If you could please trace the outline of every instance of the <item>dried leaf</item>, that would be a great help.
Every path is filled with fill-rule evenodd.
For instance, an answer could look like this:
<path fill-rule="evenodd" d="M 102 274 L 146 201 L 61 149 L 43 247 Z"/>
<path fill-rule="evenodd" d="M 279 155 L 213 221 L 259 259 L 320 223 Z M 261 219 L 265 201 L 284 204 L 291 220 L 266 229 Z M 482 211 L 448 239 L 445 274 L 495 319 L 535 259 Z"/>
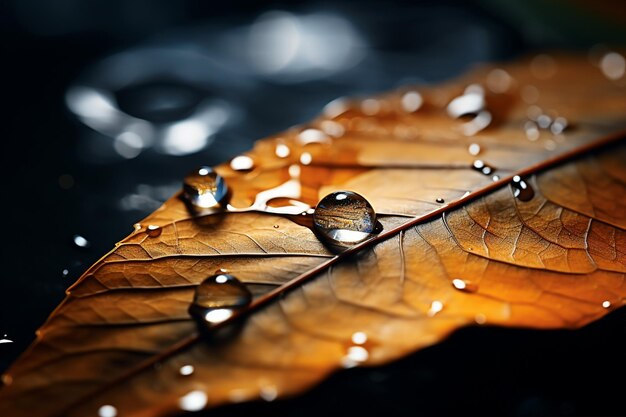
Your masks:
<path fill-rule="evenodd" d="M 199 215 L 190 210 L 182 194 L 174 196 L 80 278 L 37 334 L 37 340 L 3 377 L 4 386 L 0 393 L 0 414 L 15 416 L 95 416 L 103 405 L 112 405 L 124 416 L 156 416 L 260 398 L 268 400 L 298 394 L 341 367 L 382 364 L 438 342 L 460 326 L 479 324 L 541 328 L 578 327 L 597 319 L 626 301 L 626 146 L 620 138 L 626 127 L 626 89 L 604 78 L 599 70 L 579 58 L 560 57 L 555 78 L 539 80 L 529 75 L 527 60 L 506 66 L 510 86 L 483 93 L 472 84 L 489 84 L 490 68 L 480 69 L 466 77 L 435 89 L 405 90 L 362 102 L 336 103 L 315 121 L 259 142 L 250 154 L 255 168 L 244 172 L 225 165 L 216 168 L 232 189 L 230 212 L 249 207 L 257 210 Z M 379 234 L 339 254 L 294 215 L 271 214 L 279 207 L 313 207 L 324 195 L 337 190 L 352 190 L 368 198 L 383 228 Z M 244 281 L 255 297 L 251 305 L 203 334 L 187 312 L 197 285 L 220 268 Z M 453 118 L 459 110 L 445 107 L 459 96 L 478 94 L 487 104 L 473 112 L 475 119 Z M 530 85 L 541 93 L 537 103 L 530 106 L 520 98 Z M 217 337 L 230 328 L 230 339 Z"/>

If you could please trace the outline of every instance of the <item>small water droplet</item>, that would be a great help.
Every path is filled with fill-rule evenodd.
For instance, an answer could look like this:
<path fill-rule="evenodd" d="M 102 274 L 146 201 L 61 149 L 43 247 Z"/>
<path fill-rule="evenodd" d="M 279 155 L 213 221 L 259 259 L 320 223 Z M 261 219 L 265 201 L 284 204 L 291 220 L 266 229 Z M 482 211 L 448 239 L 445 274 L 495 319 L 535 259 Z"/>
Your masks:
<path fill-rule="evenodd" d="M 480 86 L 476 85 L 470 85 L 465 90 L 464 94 L 453 99 L 448 105 L 446 109 L 449 116 L 456 119 L 468 115 L 477 115 L 484 109 L 486 104 L 484 96 L 484 92 Z"/>
<path fill-rule="evenodd" d="M 509 73 L 502 69 L 496 68 L 489 72 L 486 79 L 487 87 L 493 92 L 499 94 L 505 93 L 511 87 L 513 80 Z"/>
<path fill-rule="evenodd" d="M 609 52 L 602 57 L 600 61 L 600 68 L 603 73 L 608 79 L 613 80 L 617 80 L 623 77 L 626 72 L 626 60 L 623 56 L 618 53 L 614 52 Z"/>
<path fill-rule="evenodd" d="M 323 109 L 323 113 L 325 117 L 331 118 L 335 118 L 339 116 L 349 110 L 349 105 L 346 99 L 342 97 L 335 99 L 325 105 Z"/>
<path fill-rule="evenodd" d="M 322 131 L 318 129 L 309 128 L 302 131 L 298 134 L 297 139 L 301 144 L 305 145 L 313 143 L 330 144 L 332 141 L 328 135 Z"/>
<path fill-rule="evenodd" d="M 375 115 L 380 111 L 381 107 L 379 100 L 371 98 L 370 99 L 366 99 L 361 102 L 361 111 L 366 115 L 371 116 Z"/>
<path fill-rule="evenodd" d="M 538 127 L 536 123 L 532 121 L 527 121 L 524 125 L 524 129 L 527 139 L 531 141 L 535 141 L 539 139 L 540 135 L 540 133 Z"/>
<path fill-rule="evenodd" d="M 511 185 L 513 192 L 514 197 L 521 201 L 526 202 L 531 200 L 535 196 L 534 189 L 528 183 L 519 176 L 515 175 L 512 180 Z"/>
<path fill-rule="evenodd" d="M 245 285 L 232 275 L 220 273 L 211 276 L 205 279 L 201 284 L 196 287 L 194 299 L 189 309 L 190 314 L 196 318 L 199 322 L 204 323 L 210 326 L 217 324 L 229 319 L 235 312 L 249 305 L 252 299 L 252 295 Z"/>
<path fill-rule="evenodd" d="M 443 198 L 439 197 L 438 199 L 437 197 L 435 201 L 438 203 L 440 203 L 440 204 L 445 202 L 445 200 Z"/>
<path fill-rule="evenodd" d="M 327 134 L 336 138 L 343 136 L 345 133 L 345 129 L 343 125 L 337 122 L 329 120 L 325 120 L 320 123 L 321 129 Z"/>
<path fill-rule="evenodd" d="M 568 126 L 568 122 L 566 118 L 560 116 L 555 118 L 551 126 L 550 127 L 551 132 L 555 135 L 559 135 L 559 134 L 563 133 Z"/>
<path fill-rule="evenodd" d="M 183 187 L 185 196 L 192 205 L 202 208 L 211 208 L 220 205 L 225 199 L 228 193 L 228 188 L 222 177 L 215 172 L 212 168 L 203 166 L 186 175 L 183 182 Z"/>
<path fill-rule="evenodd" d="M 142 228 L 142 227 L 141 223 L 135 223 L 133 226 L 134 232 L 137 232 L 141 230 Z"/>
<path fill-rule="evenodd" d="M 150 237 L 156 237 L 160 236 L 162 232 L 162 228 L 160 226 L 154 225 L 148 225 L 146 229 L 146 234 Z"/>
<path fill-rule="evenodd" d="M 253 159 L 246 155 L 240 155 L 233 158 L 230 162 L 230 166 L 232 170 L 239 171 L 249 171 L 253 169 L 255 164 Z"/>
<path fill-rule="evenodd" d="M 431 304 L 430 308 L 427 313 L 428 317 L 433 317 L 438 313 L 442 311 L 444 306 L 442 302 L 438 300 L 434 300 Z"/>
<path fill-rule="evenodd" d="M 550 139 L 548 139 L 544 144 L 544 148 L 549 151 L 552 151 L 556 149 L 557 145 L 555 141 Z"/>
<path fill-rule="evenodd" d="M 69 274 L 69 270 L 67 269 L 63 269 L 62 271 L 62 275 L 63 277 L 67 277 Z"/>
<path fill-rule="evenodd" d="M 402 96 L 401 101 L 402 109 L 406 112 L 411 113 L 415 112 L 420 109 L 423 103 L 423 99 L 420 93 L 416 91 L 409 91 Z"/>
<path fill-rule="evenodd" d="M 612 305 L 610 301 L 606 300 L 602 302 L 602 307 L 606 309 L 610 308 L 611 306 Z"/>
<path fill-rule="evenodd" d="M 312 156 L 310 153 L 306 152 L 305 152 L 301 154 L 300 159 L 300 163 L 303 165 L 307 165 L 311 164 L 312 160 Z"/>
<path fill-rule="evenodd" d="M 117 414 L 117 410 L 114 406 L 110 405 L 102 405 L 98 410 L 98 416 L 101 417 L 116 417 L 118 413 Z"/>
<path fill-rule="evenodd" d="M 277 229 L 280 227 L 278 224 L 273 225 L 274 228 Z"/>
<path fill-rule="evenodd" d="M 275 385 L 266 385 L 262 387 L 261 387 L 259 395 L 265 401 L 270 402 L 275 400 L 278 396 L 278 391 Z"/>
<path fill-rule="evenodd" d="M 530 70 L 532 75 L 539 79 L 545 80 L 550 78 L 554 76 L 557 70 L 557 65 L 555 59 L 550 56 L 546 54 L 539 54 L 532 59 L 530 65 Z"/>
<path fill-rule="evenodd" d="M 487 164 L 484 161 L 480 160 L 474 160 L 472 166 L 473 169 L 485 175 L 490 175 L 495 169 L 494 167 Z"/>
<path fill-rule="evenodd" d="M 352 334 L 351 339 L 352 343 L 356 345 L 362 345 L 367 342 L 368 338 L 366 333 L 361 331 Z"/>
<path fill-rule="evenodd" d="M 552 120 L 550 116 L 546 114 L 542 114 L 537 117 L 536 121 L 539 127 L 543 129 L 547 129 L 551 126 Z"/>
<path fill-rule="evenodd" d="M 291 152 L 290 148 L 285 144 L 283 143 L 277 143 L 275 149 L 275 153 L 277 157 L 281 158 L 285 158 L 289 156 Z"/>
<path fill-rule="evenodd" d="M 498 175 L 493 175 L 492 177 L 492 181 L 496 182 L 500 180 L 500 176 Z"/>
<path fill-rule="evenodd" d="M 183 410 L 188 411 L 197 411 L 201 410 L 206 406 L 208 399 L 206 393 L 202 391 L 198 390 L 194 390 L 179 398 L 178 403 L 179 407 Z"/>
<path fill-rule="evenodd" d="M 486 319 L 487 320 L 485 315 L 481 313 L 477 313 L 479 314 L 476 314 L 474 319 L 477 324 L 482 325 L 486 323 Z"/>
<path fill-rule="evenodd" d="M 183 365 L 179 370 L 180 375 L 184 376 L 188 376 L 193 374 L 195 370 L 193 365 Z"/>
<path fill-rule="evenodd" d="M 452 282 L 453 287 L 458 290 L 472 293 L 477 291 L 478 290 L 478 286 L 466 280 L 460 279 L 453 279 Z"/>
<path fill-rule="evenodd" d="M 538 89 L 535 86 L 531 85 L 527 85 L 522 88 L 521 92 L 521 96 L 523 101 L 528 104 L 532 104 L 537 102 L 540 94 Z"/>
<path fill-rule="evenodd" d="M 12 384 L 13 380 L 12 376 L 8 374 L 3 374 L 1 377 L 1 379 L 2 383 L 6 386 L 8 386 Z"/>
<path fill-rule="evenodd" d="M 82 248 L 88 248 L 90 245 L 90 243 L 87 239 L 80 235 L 77 234 L 73 236 L 73 242 L 77 247 Z"/>
<path fill-rule="evenodd" d="M 478 155 L 481 151 L 481 146 L 475 143 L 471 143 L 468 148 L 468 153 L 469 151 L 470 155 L 474 156 Z"/>
<path fill-rule="evenodd" d="M 370 203 L 359 194 L 349 191 L 337 191 L 326 196 L 318 203 L 313 216 L 313 224 L 316 232 L 334 246 L 347 247 L 361 242 L 370 237 L 376 228 L 376 214 Z"/>

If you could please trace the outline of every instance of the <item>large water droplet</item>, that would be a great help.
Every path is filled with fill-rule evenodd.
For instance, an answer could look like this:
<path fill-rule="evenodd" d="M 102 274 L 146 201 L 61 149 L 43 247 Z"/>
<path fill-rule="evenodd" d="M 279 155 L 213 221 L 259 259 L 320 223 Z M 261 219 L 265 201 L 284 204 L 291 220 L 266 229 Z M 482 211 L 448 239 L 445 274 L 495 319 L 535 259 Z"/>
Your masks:
<path fill-rule="evenodd" d="M 530 185 L 519 176 L 515 175 L 512 180 L 511 185 L 513 192 L 514 196 L 519 200 L 525 202 L 529 201 L 533 198 L 535 194 L 533 189 L 531 185 Z"/>
<path fill-rule="evenodd" d="M 345 248 L 361 242 L 370 237 L 376 228 L 376 214 L 370 203 L 359 194 L 349 191 L 340 191 L 329 194 L 318 203 L 313 216 L 313 223 L 315 231 L 332 245 Z"/>
<path fill-rule="evenodd" d="M 215 172 L 212 168 L 204 166 L 190 172 L 184 179 L 183 186 L 185 196 L 192 205 L 202 208 L 210 208 L 215 207 L 224 201 L 228 193 L 228 188 L 222 177 Z"/>
<path fill-rule="evenodd" d="M 193 302 L 190 306 L 189 313 L 202 323 L 206 323 L 209 327 L 229 319 L 235 312 L 249 305 L 252 299 L 252 294 L 245 285 L 232 275 L 228 274 L 216 274 L 207 278 L 196 288 Z"/>

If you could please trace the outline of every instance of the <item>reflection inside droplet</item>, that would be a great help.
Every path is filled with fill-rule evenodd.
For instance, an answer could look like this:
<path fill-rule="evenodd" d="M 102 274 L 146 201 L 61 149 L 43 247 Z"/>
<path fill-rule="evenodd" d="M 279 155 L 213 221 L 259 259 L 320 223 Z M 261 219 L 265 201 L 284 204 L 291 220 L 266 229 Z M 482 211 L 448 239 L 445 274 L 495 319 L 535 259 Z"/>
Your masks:
<path fill-rule="evenodd" d="M 222 177 L 215 172 L 211 167 L 201 167 L 189 173 L 184 179 L 183 184 L 184 194 L 188 201 L 195 206 L 202 208 L 212 208 L 217 206 L 225 200 L 228 192 L 228 188 Z"/>
<path fill-rule="evenodd" d="M 602 307 L 605 308 L 610 308 L 611 306 L 611 302 L 607 300 L 606 300 L 602 302 Z"/>
<path fill-rule="evenodd" d="M 187 411 L 197 411 L 201 410 L 206 406 L 208 399 L 206 394 L 202 391 L 198 390 L 194 390 L 185 395 L 178 400 L 178 404 L 181 409 Z"/>
<path fill-rule="evenodd" d="M 314 228 L 319 235 L 333 245 L 344 247 L 356 244 L 368 238 L 375 231 L 376 225 L 376 214 L 370 204 L 365 198 L 358 194 L 350 191 L 341 191 L 329 194 L 320 201 L 315 209 L 313 220 Z"/>
<path fill-rule="evenodd" d="M 118 413 L 117 414 L 117 410 L 114 406 L 110 405 L 102 405 L 98 410 L 98 416 L 101 417 L 116 417 Z"/>

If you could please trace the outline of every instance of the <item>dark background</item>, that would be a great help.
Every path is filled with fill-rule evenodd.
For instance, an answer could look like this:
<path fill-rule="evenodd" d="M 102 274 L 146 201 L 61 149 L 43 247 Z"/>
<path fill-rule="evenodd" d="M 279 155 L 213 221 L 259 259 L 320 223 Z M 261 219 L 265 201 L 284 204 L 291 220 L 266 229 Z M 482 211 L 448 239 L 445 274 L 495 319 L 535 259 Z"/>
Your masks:
<path fill-rule="evenodd" d="M 65 289 L 91 264 L 132 230 L 132 224 L 153 210 L 179 187 L 180 179 L 193 165 L 216 165 L 249 148 L 254 140 L 312 118 L 325 103 L 339 96 L 368 94 L 412 82 L 435 83 L 459 74 L 477 62 L 512 59 L 519 55 L 552 49 L 574 49 L 586 54 L 591 48 L 622 47 L 626 44 L 626 9 L 621 1 L 545 1 L 301 2 L 228 1 L 224 2 L 95 0 L 5 0 L 0 2 L 0 25 L 2 48 L 2 165 L 4 169 L 2 213 L 2 271 L 0 277 L 0 337 L 13 342 L 0 344 L 1 373 L 34 338 L 34 332 L 63 297 Z M 519 416 L 550 415 L 626 415 L 622 380 L 626 372 L 626 315 L 623 309 L 581 330 L 543 332 L 526 330 L 479 328 L 461 330 L 444 342 L 391 365 L 375 369 L 357 369 L 340 373 L 300 399 L 222 408 L 218 413 L 315 416 L 321 413 L 353 415 L 432 416 L 453 414 Z M 88 248 L 74 244 L 74 235 L 86 237 Z M 181 142 L 181 134 L 197 137 L 194 143 Z M 185 123 L 201 112 L 201 123 Z"/>

